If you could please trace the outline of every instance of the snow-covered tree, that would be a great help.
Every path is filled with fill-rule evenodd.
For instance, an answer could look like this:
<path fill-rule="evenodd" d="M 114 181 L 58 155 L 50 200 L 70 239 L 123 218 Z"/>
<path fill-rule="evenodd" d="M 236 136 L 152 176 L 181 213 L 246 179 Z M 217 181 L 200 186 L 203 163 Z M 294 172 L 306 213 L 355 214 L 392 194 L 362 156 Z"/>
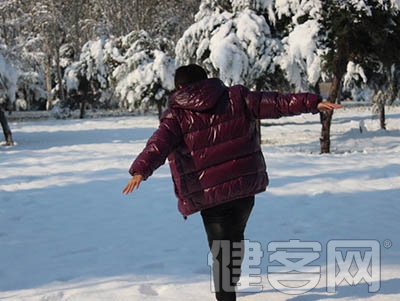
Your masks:
<path fill-rule="evenodd" d="M 374 50 L 371 55 L 361 62 L 368 74 L 368 86 L 372 89 L 374 93 L 373 97 L 374 109 L 379 115 L 380 119 L 380 125 L 382 129 L 386 129 L 385 105 L 391 105 L 399 97 L 400 81 L 400 58 L 397 51 L 400 47 L 400 18 L 399 1 L 390 1 L 390 3 L 385 3 L 381 1 L 383 5 L 386 5 L 387 9 L 375 11 L 374 16 L 370 22 L 371 25 L 378 22 L 382 25 L 382 30 L 377 29 L 377 33 L 373 37 L 372 43 Z M 374 53 L 380 53 L 379 57 Z"/>
<path fill-rule="evenodd" d="M 161 40 L 160 35 L 169 35 L 171 41 L 176 40 L 187 24 L 192 21 L 195 9 L 200 0 L 191 1 L 187 0 L 174 0 L 170 1 L 152 0 L 147 1 L 141 0 L 130 1 L 126 0 L 73 0 L 69 1 L 55 0 L 34 1 L 4 0 L 0 2 L 0 38 L 7 46 L 16 68 L 22 72 L 18 82 L 19 103 L 22 107 L 43 109 L 43 97 L 47 97 L 47 108 L 51 107 L 60 99 L 62 101 L 64 90 L 61 79 L 64 75 L 64 69 L 73 63 L 64 57 L 66 47 L 71 52 L 73 61 L 78 61 L 84 44 L 90 41 L 96 40 L 98 36 L 124 36 L 134 29 L 146 29 Z M 106 103 L 112 96 L 112 90 L 107 89 L 101 94 Z M 167 48 L 161 50 L 170 56 L 173 52 L 174 43 L 167 43 Z M 102 85 L 97 81 L 92 80 L 91 85 Z"/>
<path fill-rule="evenodd" d="M 328 51 L 324 59 L 324 67 L 332 76 L 332 82 L 328 99 L 333 102 L 337 101 L 341 88 L 341 84 L 347 70 L 348 63 L 353 62 L 359 64 L 363 67 L 372 62 L 381 62 L 387 68 L 398 61 L 398 55 L 396 49 L 400 48 L 399 37 L 399 1 L 391 0 L 365 0 L 341 1 L 327 0 L 323 2 L 323 12 L 322 25 L 327 34 L 326 45 Z M 321 141 L 321 152 L 325 153 L 330 151 L 330 126 L 333 112 L 328 112 L 321 115 L 322 126 Z"/>
<path fill-rule="evenodd" d="M 347 68 L 346 73 L 343 79 L 342 92 L 345 96 L 347 94 L 349 99 L 350 97 L 353 101 L 360 102 L 362 101 L 365 102 L 372 97 L 370 97 L 371 92 L 367 84 L 368 78 L 363 67 L 351 61 L 347 64 Z M 341 97 L 342 100 L 345 97 Z"/>
<path fill-rule="evenodd" d="M 47 109 L 51 109 L 53 103 L 52 94 L 53 86 L 52 77 L 54 74 L 55 82 L 58 86 L 56 90 L 57 92 L 56 98 L 63 102 L 65 98 L 64 91 L 62 84 L 62 77 L 63 77 L 60 65 L 60 48 L 65 42 L 67 31 L 67 26 L 65 20 L 67 16 L 63 15 L 63 10 L 66 3 L 61 1 L 53 0 L 43 0 L 45 1 L 35 2 L 32 8 L 32 30 L 39 35 L 37 36 L 41 42 L 40 44 L 43 55 L 42 63 L 44 67 L 46 78 L 46 89 L 48 97 L 47 104 Z"/>
<path fill-rule="evenodd" d="M 284 50 L 277 59 L 281 67 L 284 71 L 286 77 L 295 88 L 297 90 L 307 91 L 314 90 L 321 77 L 321 61 L 324 54 L 323 37 L 321 27 L 322 0 L 281 0 L 279 1 L 271 1 L 271 6 L 269 12 L 269 18 L 282 42 Z"/>
<path fill-rule="evenodd" d="M 17 85 L 18 76 L 17 71 L 10 63 L 6 61 L 0 51 L 0 121 L 3 131 L 6 143 L 6 145 L 12 145 L 13 143 L 12 134 L 7 121 L 6 117 L 4 113 L 4 109 L 10 108 L 15 100 Z"/>
<path fill-rule="evenodd" d="M 19 94 L 18 102 L 13 103 L 16 109 L 21 108 L 41 108 L 42 104 L 46 97 L 44 89 L 44 74 L 41 63 L 43 56 L 43 52 L 41 51 L 42 41 L 38 35 L 33 33 L 31 9 L 32 2 L 13 0 L 5 0 L 0 2 L 0 16 L 2 20 L 0 24 L 0 43 L 4 43 L 6 60 L 12 61 L 14 68 L 18 70 L 17 94 Z"/>
<path fill-rule="evenodd" d="M 89 80 L 93 80 L 97 82 L 101 88 L 109 88 L 110 76 L 114 64 L 121 63 L 122 58 L 117 47 L 116 47 L 114 42 L 115 38 L 111 37 L 102 36 L 97 39 L 89 41 L 83 46 L 79 60 L 76 64 L 77 68 L 75 68 L 78 72 Z"/>
<path fill-rule="evenodd" d="M 173 78 L 175 67 L 175 62 L 164 51 L 168 46 L 168 40 L 153 39 L 144 31 L 134 31 L 118 40 L 123 58 L 123 63 L 114 70 L 113 77 L 116 84 L 115 90 L 120 100 L 120 106 L 133 110 L 138 108 L 147 109 L 152 105 L 156 105 L 160 117 L 162 109 L 166 102 L 169 92 L 174 89 L 174 82 Z"/>
<path fill-rule="evenodd" d="M 64 79 L 69 96 L 76 96 L 80 104 L 81 112 L 81 117 L 83 119 L 86 102 L 95 102 L 101 99 L 101 94 L 106 93 L 111 88 L 110 83 L 112 79 L 111 74 L 116 67 L 123 62 L 123 58 L 115 44 L 115 37 L 110 37 L 102 36 L 97 39 L 89 41 L 83 46 L 79 60 L 66 67 Z M 65 110 L 66 104 L 60 104 L 61 111 L 57 109 L 55 114 L 65 114 Z M 74 107 L 74 103 L 70 103 L 68 107 Z"/>
<path fill-rule="evenodd" d="M 17 85 L 17 94 L 19 96 L 15 104 L 15 110 L 44 110 L 46 102 L 47 94 L 44 88 L 44 78 L 45 80 L 44 74 L 34 71 L 21 71 L 20 69 Z"/>
<path fill-rule="evenodd" d="M 104 2 L 103 0 L 71 0 L 67 1 L 64 1 L 63 10 L 63 14 L 68 17 L 65 21 L 67 25 L 66 28 L 66 42 L 72 46 L 72 55 L 75 60 L 79 59 L 80 52 L 83 46 L 87 41 L 95 39 L 100 35 L 110 35 L 112 31 L 111 28 L 111 23 L 116 21 L 115 15 L 110 14 L 110 18 L 104 15 L 104 10 L 113 10 L 115 6 Z"/>
<path fill-rule="evenodd" d="M 0 3 L 0 16 L 1 20 L 0 25 L 0 36 L 4 44 L 11 48 L 18 44 L 19 40 L 21 36 L 25 36 L 29 34 L 30 26 L 30 16 L 27 12 L 29 9 L 29 4 L 24 1 L 16 0 L 2 0 Z"/>
<path fill-rule="evenodd" d="M 83 46 L 79 60 L 67 67 L 64 78 L 69 95 L 78 100 L 81 105 L 81 116 L 83 117 L 83 109 L 86 101 L 95 102 L 102 99 L 108 100 L 116 98 L 120 101 L 118 106 L 132 110 L 140 108 L 147 109 L 151 106 L 156 105 L 160 113 L 169 93 L 173 88 L 173 76 L 175 68 L 174 60 L 163 51 L 169 47 L 169 41 L 162 39 L 153 39 L 144 31 L 134 31 L 127 35 L 117 38 L 104 36 L 88 42 Z M 109 95 L 108 99 L 100 97 L 105 94 Z M 115 94 L 115 98 L 110 95 Z"/>
<path fill-rule="evenodd" d="M 349 64 L 347 73 L 344 79 L 344 87 L 352 92 L 352 98 L 355 100 L 367 100 L 373 104 L 373 112 L 379 115 L 380 125 L 381 129 L 386 129 L 385 106 L 393 104 L 395 100 L 399 98 L 400 84 L 400 74 L 399 61 L 395 62 L 390 66 L 385 66 L 384 63 L 378 61 L 373 64 L 370 61 L 365 71 L 360 65 L 354 66 L 355 64 L 351 62 Z"/>
<path fill-rule="evenodd" d="M 148 7 L 143 10 L 140 13 L 143 18 L 141 22 L 142 26 L 138 26 L 136 30 L 145 30 L 154 38 L 168 38 L 176 43 L 186 29 L 193 23 L 194 17 L 199 8 L 200 0 L 172 0 L 168 1 L 160 0 L 143 0 L 139 1 L 137 0 L 134 2 L 140 2 L 138 7 Z M 168 55 L 174 56 L 174 46 L 165 50 Z"/>
<path fill-rule="evenodd" d="M 150 34 L 153 38 L 166 37 L 176 42 L 186 28 L 192 23 L 194 15 L 198 8 L 200 0 L 132 0 L 71 0 L 71 2 L 82 2 L 76 7 L 87 5 L 91 8 L 86 10 L 86 18 L 98 21 L 103 20 L 104 24 L 108 29 L 109 33 L 119 37 L 127 35 L 133 30 L 137 31 L 144 30 Z"/>
<path fill-rule="evenodd" d="M 176 55 L 178 65 L 196 63 L 203 66 L 211 76 L 217 76 L 228 85 L 237 84 L 243 84 L 251 88 L 266 89 L 275 86 L 278 70 L 275 58 L 282 51 L 280 41 L 272 37 L 271 29 L 262 13 L 267 7 L 268 1 L 226 1 L 202 0 L 200 9 L 195 18 L 195 23 L 187 29 L 177 44 Z"/>

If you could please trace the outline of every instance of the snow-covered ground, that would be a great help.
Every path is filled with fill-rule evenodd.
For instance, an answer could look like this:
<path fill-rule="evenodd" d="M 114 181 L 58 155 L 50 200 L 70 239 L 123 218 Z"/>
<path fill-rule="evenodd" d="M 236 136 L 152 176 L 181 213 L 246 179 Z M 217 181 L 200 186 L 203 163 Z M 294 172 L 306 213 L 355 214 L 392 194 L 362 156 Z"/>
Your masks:
<path fill-rule="evenodd" d="M 0 299 L 19 300 L 214 300 L 210 290 L 210 268 L 207 263 L 208 245 L 199 214 L 192 215 L 185 221 L 178 213 L 168 166 L 163 166 L 133 194 L 126 196 L 120 193 L 129 178 L 127 169 L 157 125 L 157 117 L 119 117 L 84 120 L 66 120 L 14 121 L 10 123 L 17 145 L 10 148 L 0 145 Z M 387 108 L 387 131 L 379 130 L 379 121 L 371 115 L 370 108 L 346 108 L 335 112 L 332 128 L 332 155 L 318 155 L 320 126 L 318 115 L 304 115 L 276 120 L 265 120 L 262 128 L 263 144 L 270 177 L 270 186 L 266 193 L 259 194 L 246 232 L 247 240 L 260 243 L 265 256 L 260 259 L 262 291 L 257 293 L 239 293 L 240 300 L 353 300 L 358 299 L 381 300 L 400 300 L 400 107 Z M 292 295 L 281 293 L 268 282 L 267 269 L 271 252 L 267 252 L 268 243 L 287 241 L 291 239 L 321 243 L 320 258 L 312 264 L 321 265 L 321 279 L 315 289 L 303 295 Z M 374 240 L 380 243 L 381 273 L 380 291 L 370 294 L 364 282 L 350 287 L 345 281 L 332 293 L 326 293 L 326 269 L 328 240 Z"/>

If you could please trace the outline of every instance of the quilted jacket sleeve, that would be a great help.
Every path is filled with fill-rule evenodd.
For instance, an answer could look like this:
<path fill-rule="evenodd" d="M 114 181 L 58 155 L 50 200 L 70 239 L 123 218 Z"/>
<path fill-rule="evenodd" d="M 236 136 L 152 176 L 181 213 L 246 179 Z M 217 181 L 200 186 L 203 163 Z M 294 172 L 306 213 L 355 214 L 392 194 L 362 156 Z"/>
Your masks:
<path fill-rule="evenodd" d="M 148 140 L 146 145 L 142 152 L 138 155 L 130 167 L 129 172 L 132 175 L 138 173 L 142 175 L 145 180 L 159 167 L 164 164 L 167 157 L 171 152 L 180 142 L 182 138 L 180 127 L 177 120 L 176 120 L 171 112 L 167 110 L 163 115 L 160 121 L 160 124 L 158 128 Z"/>
<path fill-rule="evenodd" d="M 312 113 L 314 114 L 319 112 L 317 106 L 321 99 L 318 94 L 307 93 L 287 94 L 283 94 L 276 92 L 256 92 L 250 91 L 246 88 L 242 86 L 242 94 L 244 97 L 248 108 L 254 117 L 259 119 L 274 118 L 279 118 L 283 116 L 287 116 L 298 115 L 304 113 Z"/>

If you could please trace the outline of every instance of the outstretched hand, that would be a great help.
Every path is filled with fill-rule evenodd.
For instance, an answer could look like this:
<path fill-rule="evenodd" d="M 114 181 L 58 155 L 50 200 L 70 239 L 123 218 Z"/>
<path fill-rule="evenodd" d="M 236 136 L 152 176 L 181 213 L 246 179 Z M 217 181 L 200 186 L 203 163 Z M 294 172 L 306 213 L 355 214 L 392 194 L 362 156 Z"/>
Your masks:
<path fill-rule="evenodd" d="M 331 102 L 325 101 L 326 102 L 321 102 L 317 105 L 317 109 L 321 112 L 331 111 L 332 110 L 342 108 L 342 105 L 340 104 L 336 104 Z"/>
<path fill-rule="evenodd" d="M 127 185 L 125 187 L 122 192 L 124 194 L 128 194 L 132 192 L 133 192 L 134 189 L 138 189 L 140 185 L 140 184 L 143 180 L 143 176 L 139 174 L 135 174 L 129 181 Z"/>

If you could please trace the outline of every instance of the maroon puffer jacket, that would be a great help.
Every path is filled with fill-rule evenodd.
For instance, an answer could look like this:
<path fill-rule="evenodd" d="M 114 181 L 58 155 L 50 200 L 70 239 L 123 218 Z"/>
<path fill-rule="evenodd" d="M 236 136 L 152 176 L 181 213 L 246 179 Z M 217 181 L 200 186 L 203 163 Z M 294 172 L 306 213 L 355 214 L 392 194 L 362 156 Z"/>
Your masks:
<path fill-rule="evenodd" d="M 249 196 L 264 191 L 268 184 L 268 177 L 266 171 L 266 166 L 256 131 L 256 118 L 276 118 L 310 112 L 317 113 L 318 95 L 306 93 L 294 94 L 282 94 L 274 92 L 251 92 L 246 87 L 238 85 L 228 88 L 218 79 L 213 78 L 192 84 L 177 91 L 170 96 L 169 107 L 163 114 L 159 127 L 149 139 L 145 148 L 132 164 L 129 171 L 132 175 L 139 172 L 146 180 L 168 157 L 175 188 L 175 192 L 178 198 L 178 209 L 185 216 L 210 207 L 239 198 Z"/>

